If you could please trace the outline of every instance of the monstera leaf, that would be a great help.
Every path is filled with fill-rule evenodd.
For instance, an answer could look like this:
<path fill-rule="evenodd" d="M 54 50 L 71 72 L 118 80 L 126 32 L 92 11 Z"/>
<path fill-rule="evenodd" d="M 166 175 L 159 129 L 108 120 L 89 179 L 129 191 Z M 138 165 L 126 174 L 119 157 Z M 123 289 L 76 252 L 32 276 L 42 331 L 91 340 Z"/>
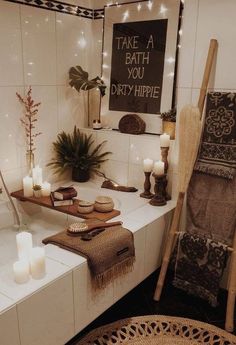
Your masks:
<path fill-rule="evenodd" d="M 105 95 L 105 91 L 106 87 L 102 79 L 97 76 L 96 78 L 89 80 L 88 77 L 89 77 L 88 73 L 81 68 L 81 66 L 74 66 L 76 67 L 71 67 L 69 71 L 69 77 L 70 79 L 69 83 L 71 87 L 73 87 L 79 92 L 82 90 L 86 91 L 94 88 L 98 88 L 102 97 Z"/>

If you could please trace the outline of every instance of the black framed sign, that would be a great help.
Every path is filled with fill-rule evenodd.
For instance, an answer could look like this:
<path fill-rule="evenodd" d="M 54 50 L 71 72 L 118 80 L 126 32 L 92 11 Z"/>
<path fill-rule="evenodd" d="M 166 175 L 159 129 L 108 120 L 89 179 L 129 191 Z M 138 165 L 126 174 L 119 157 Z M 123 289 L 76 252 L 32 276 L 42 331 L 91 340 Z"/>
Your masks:
<path fill-rule="evenodd" d="M 151 113 L 156 114 L 160 112 L 165 52 L 168 19 L 155 20 L 113 24 L 112 54 L 110 84 L 109 110 L 140 113 Z"/>
<path fill-rule="evenodd" d="M 120 118 L 126 114 L 135 113 L 139 115 L 146 123 L 146 132 L 153 133 L 161 133 L 161 126 L 160 113 L 167 111 L 171 108 L 172 104 L 173 84 L 174 80 L 176 48 L 178 31 L 179 18 L 180 0 L 160 0 L 135 2 L 125 4 L 109 6 L 105 7 L 103 53 L 102 77 L 107 86 L 107 90 L 106 95 L 102 98 L 101 111 L 101 118 L 104 124 L 117 129 Z"/>

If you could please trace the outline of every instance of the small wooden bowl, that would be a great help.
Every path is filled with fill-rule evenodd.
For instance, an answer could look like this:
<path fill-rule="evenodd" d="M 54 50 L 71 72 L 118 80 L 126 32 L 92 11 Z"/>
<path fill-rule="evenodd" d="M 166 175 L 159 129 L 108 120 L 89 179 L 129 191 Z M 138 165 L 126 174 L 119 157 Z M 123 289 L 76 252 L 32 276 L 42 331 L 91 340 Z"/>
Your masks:
<path fill-rule="evenodd" d="M 91 202 L 80 200 L 82 201 L 79 201 L 78 209 L 77 209 L 79 213 L 83 214 L 87 214 L 93 212 L 94 208 L 94 204 Z"/>
<path fill-rule="evenodd" d="M 103 213 L 112 211 L 114 207 L 114 203 L 111 197 L 103 196 L 98 196 L 95 200 L 94 209 L 99 212 L 103 212 Z"/>

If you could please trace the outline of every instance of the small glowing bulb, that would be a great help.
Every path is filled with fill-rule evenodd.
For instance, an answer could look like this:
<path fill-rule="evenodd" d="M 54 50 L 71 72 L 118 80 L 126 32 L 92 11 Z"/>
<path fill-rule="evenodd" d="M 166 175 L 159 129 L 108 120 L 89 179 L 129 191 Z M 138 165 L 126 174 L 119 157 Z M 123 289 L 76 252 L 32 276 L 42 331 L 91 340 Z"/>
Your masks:
<path fill-rule="evenodd" d="M 143 6 L 139 3 L 137 6 L 138 11 L 140 11 L 142 7 Z"/>
<path fill-rule="evenodd" d="M 160 8 L 160 14 L 165 14 L 167 10 L 167 8 L 162 4 Z"/>
<path fill-rule="evenodd" d="M 168 63 L 170 64 L 174 63 L 175 59 L 173 57 L 169 57 L 167 60 Z"/>
<path fill-rule="evenodd" d="M 153 5 L 153 2 L 149 0 L 147 6 L 149 10 L 151 10 Z"/>
<path fill-rule="evenodd" d="M 168 77 L 172 78 L 173 76 L 174 78 L 174 72 L 170 72 L 168 75 Z"/>
<path fill-rule="evenodd" d="M 130 11 L 126 10 L 123 15 L 123 21 L 125 21 L 129 16 L 129 12 Z"/>
<path fill-rule="evenodd" d="M 182 36 L 183 32 L 183 30 L 181 28 L 179 31 L 179 35 Z"/>
<path fill-rule="evenodd" d="M 178 46 L 179 50 L 181 47 L 181 45 L 179 43 Z"/>
<path fill-rule="evenodd" d="M 108 56 L 108 53 L 107 52 L 103 52 L 103 56 L 106 57 Z"/>
<path fill-rule="evenodd" d="M 87 42 L 84 37 L 81 37 L 78 42 L 78 44 L 82 49 L 86 47 L 85 46 L 87 45 Z"/>
<path fill-rule="evenodd" d="M 34 65 L 34 62 L 28 62 L 28 65 Z"/>
<path fill-rule="evenodd" d="M 101 66 L 105 69 L 109 68 L 110 67 L 106 64 L 104 64 Z"/>
<path fill-rule="evenodd" d="M 28 76 L 32 76 L 32 73 L 28 72 L 27 74 Z"/>

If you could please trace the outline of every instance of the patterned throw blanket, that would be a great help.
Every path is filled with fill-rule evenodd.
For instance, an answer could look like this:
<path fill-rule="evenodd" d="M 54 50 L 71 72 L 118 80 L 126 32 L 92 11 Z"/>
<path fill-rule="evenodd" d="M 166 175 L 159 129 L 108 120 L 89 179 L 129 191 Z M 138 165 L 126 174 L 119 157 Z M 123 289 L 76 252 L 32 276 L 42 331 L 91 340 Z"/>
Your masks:
<path fill-rule="evenodd" d="M 219 287 L 219 283 L 226 265 L 228 254 L 227 246 L 221 244 L 209 239 L 187 233 L 181 233 L 179 237 L 179 242 L 177 248 L 176 246 L 178 259 L 175 266 L 175 277 L 173 283 L 175 286 L 194 295 L 202 298 L 208 301 L 213 306 L 217 306 L 217 298 Z"/>
<path fill-rule="evenodd" d="M 207 94 L 206 112 L 204 128 L 199 156 L 194 169 L 197 171 L 204 172 L 213 175 L 223 177 L 228 179 L 232 179 L 236 171 L 236 94 L 234 93 L 213 92 Z"/>
<path fill-rule="evenodd" d="M 51 243 L 80 255 L 86 257 L 88 261 L 88 265 L 91 271 L 92 283 L 94 289 L 103 288 L 109 284 L 113 279 L 132 270 L 135 259 L 135 252 L 133 236 L 132 232 L 120 226 L 113 226 L 107 229 L 93 237 L 91 241 L 85 241 L 81 239 L 80 235 L 76 236 L 71 236 L 65 231 L 59 233 L 44 239 L 42 242 L 45 244 Z"/>

